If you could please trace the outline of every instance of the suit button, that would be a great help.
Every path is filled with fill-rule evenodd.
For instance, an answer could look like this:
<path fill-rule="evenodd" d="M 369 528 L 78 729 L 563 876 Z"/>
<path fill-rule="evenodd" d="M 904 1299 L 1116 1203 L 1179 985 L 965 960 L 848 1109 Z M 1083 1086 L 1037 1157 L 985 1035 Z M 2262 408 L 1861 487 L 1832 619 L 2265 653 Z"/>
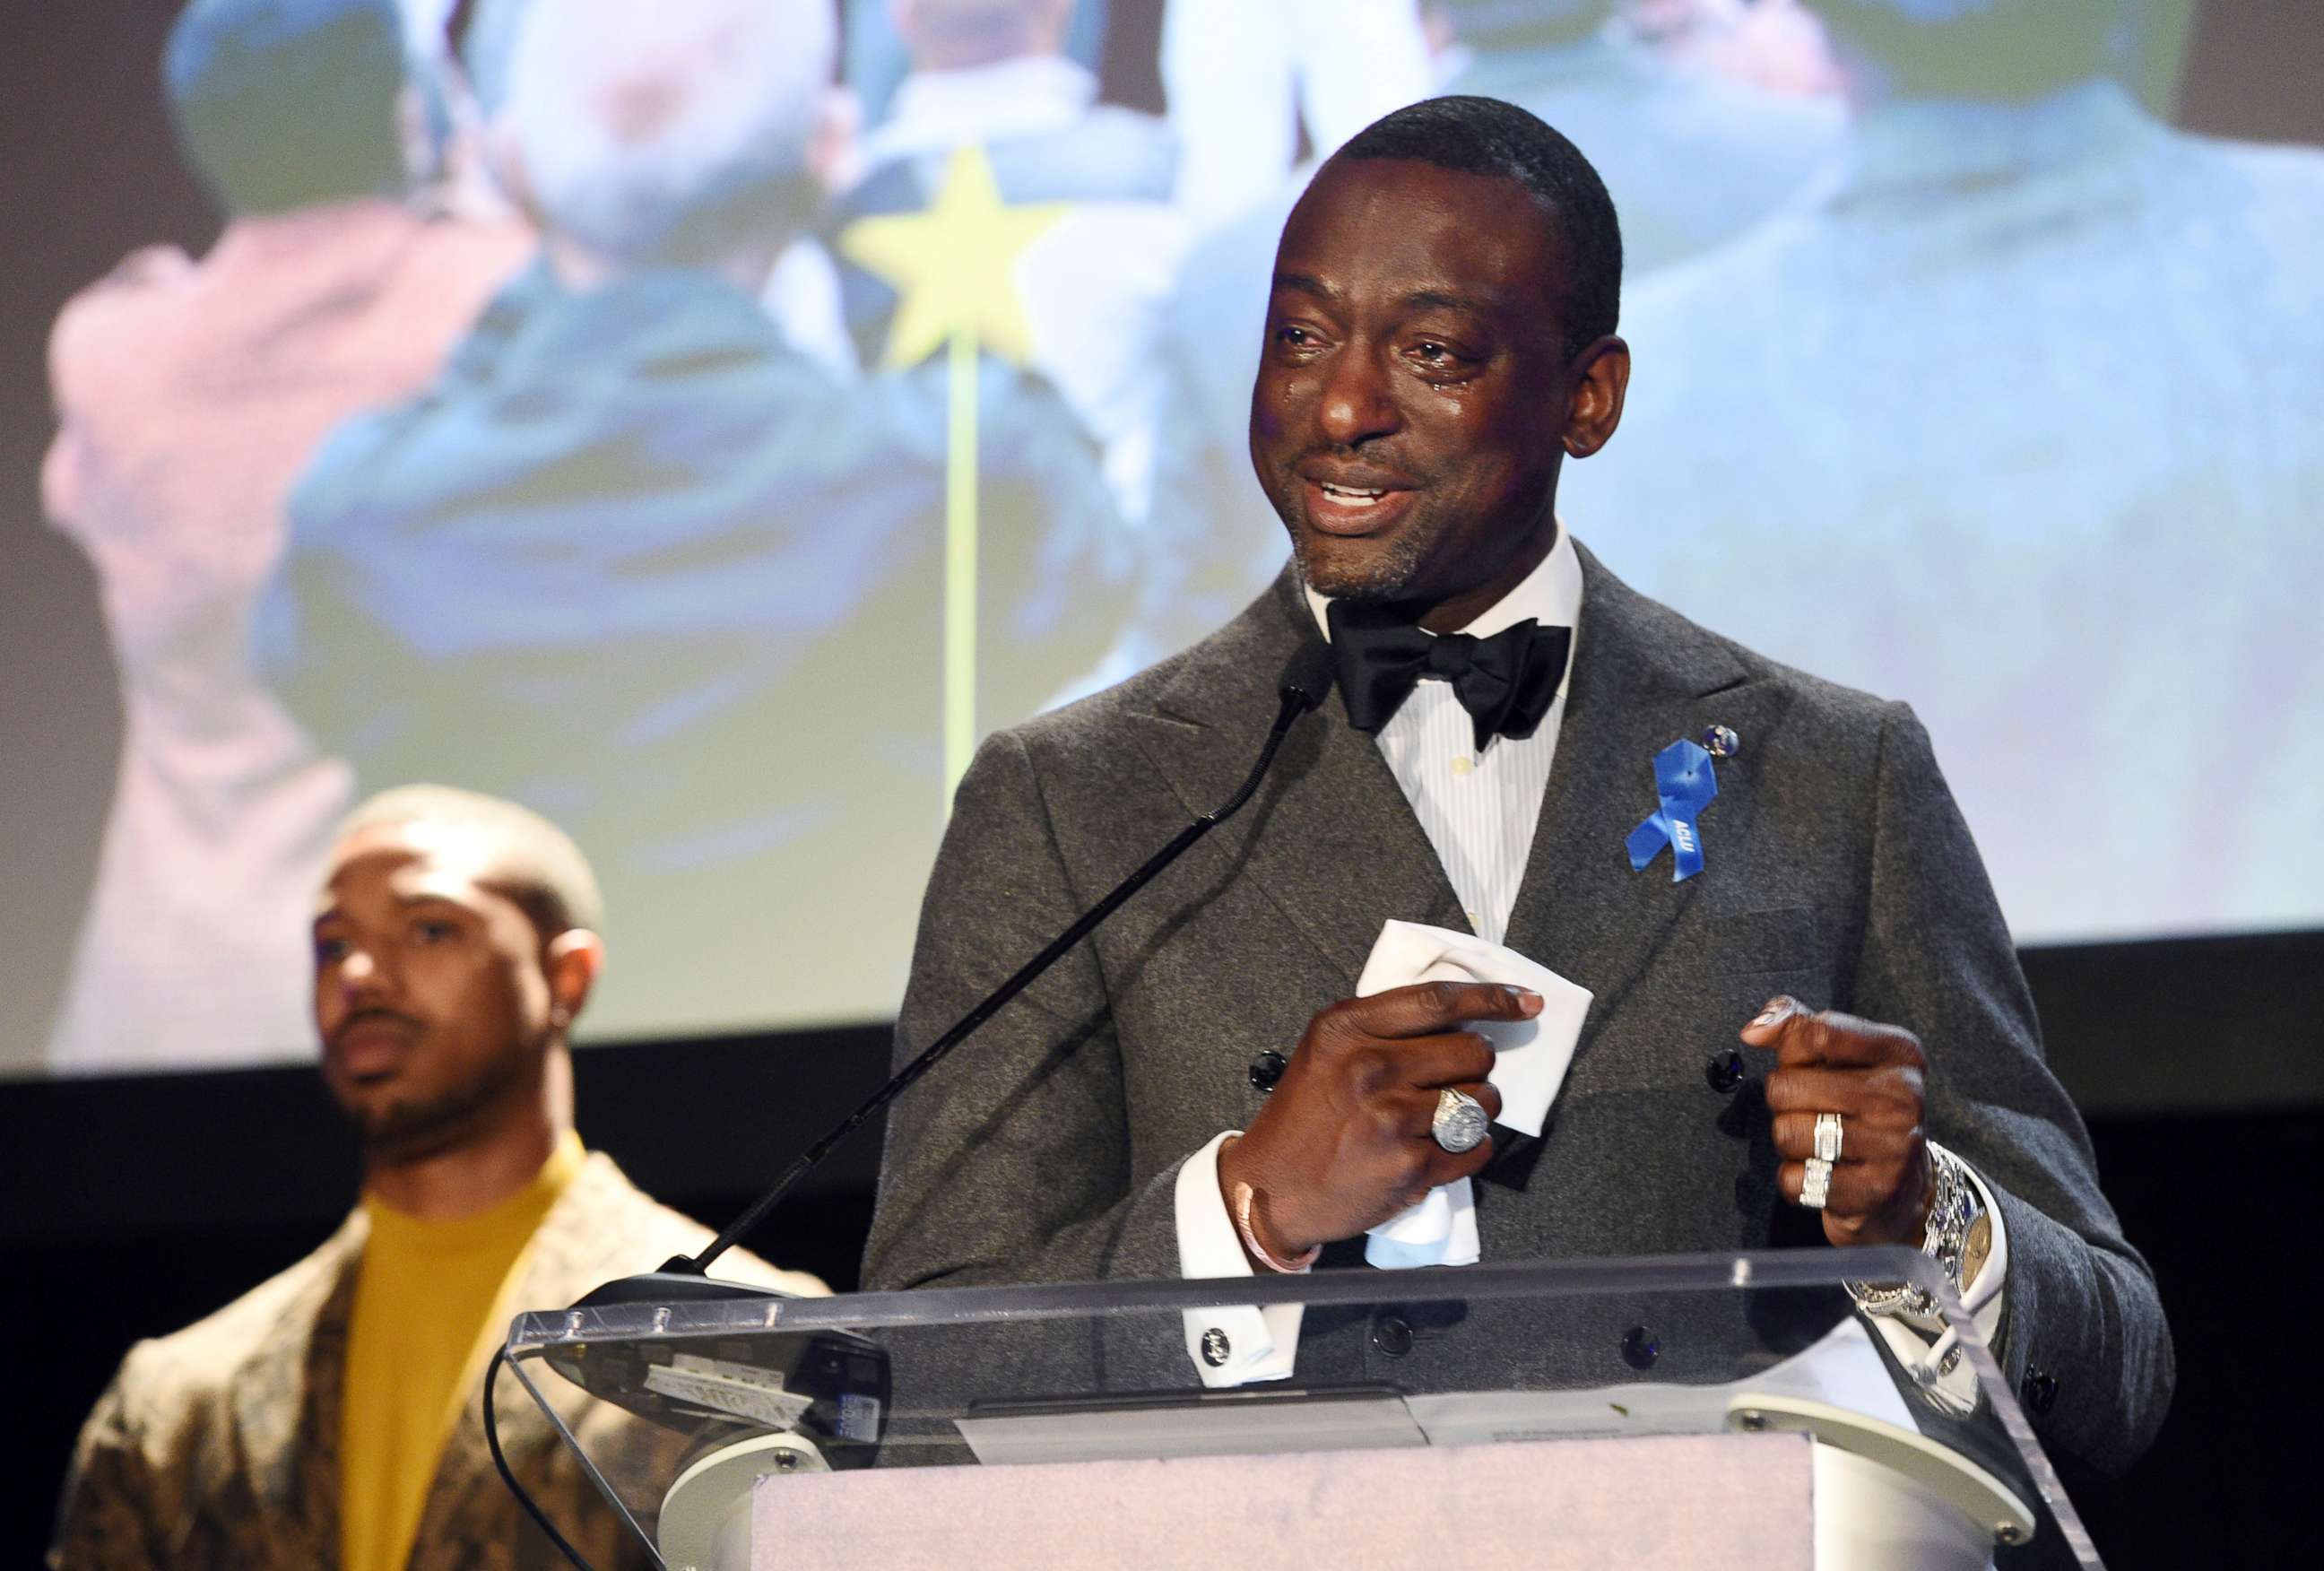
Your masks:
<path fill-rule="evenodd" d="M 2021 1382 L 2020 1394 L 2024 1405 L 2035 1415 L 2047 1415 L 2053 1406 L 2058 1393 L 2058 1383 L 2052 1376 L 2038 1369 L 2029 1368 Z"/>
<path fill-rule="evenodd" d="M 1632 1326 L 1625 1335 L 1621 1345 L 1622 1355 L 1626 1363 L 1641 1372 L 1649 1369 L 1657 1362 L 1660 1350 L 1658 1337 L 1646 1326 Z"/>
<path fill-rule="evenodd" d="M 1724 1055 L 1712 1058 L 1705 1067 L 1705 1080 L 1712 1090 L 1722 1095 L 1732 1095 L 1746 1078 L 1746 1064 L 1739 1051 L 1730 1049 Z"/>
<path fill-rule="evenodd" d="M 1371 1330 L 1370 1340 L 1375 1349 L 1386 1356 L 1401 1357 L 1408 1354 L 1414 1343 L 1414 1332 L 1408 1321 L 1397 1314 L 1383 1314 L 1377 1318 Z"/>
<path fill-rule="evenodd" d="M 1265 1050 L 1256 1056 L 1250 1066 L 1249 1074 L 1250 1083 L 1262 1095 L 1270 1093 L 1285 1072 L 1286 1061 L 1283 1054 L 1271 1050 Z"/>

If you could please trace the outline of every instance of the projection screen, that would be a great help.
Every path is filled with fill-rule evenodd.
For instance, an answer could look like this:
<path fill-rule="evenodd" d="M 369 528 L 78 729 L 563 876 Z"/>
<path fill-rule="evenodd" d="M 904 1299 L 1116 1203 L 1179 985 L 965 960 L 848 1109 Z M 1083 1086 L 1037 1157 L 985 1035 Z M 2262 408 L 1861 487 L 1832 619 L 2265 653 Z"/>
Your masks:
<path fill-rule="evenodd" d="M 374 790 L 431 780 L 515 798 L 568 828 L 604 885 L 610 962 L 584 1039 L 691 1036 L 892 1016 L 952 784 L 983 736 L 1166 657 L 1227 619 L 1283 569 L 1285 541 L 1250 474 L 1244 433 L 1276 233 L 1314 162 L 1379 113 L 1439 92 L 1508 97 L 1566 132 L 1606 176 L 1627 243 L 1622 325 L 1636 366 L 1620 431 L 1561 485 L 1565 525 L 1628 584 L 1787 663 L 1913 704 L 1928 725 L 2019 939 L 2031 944 L 2324 924 L 2324 647 L 2311 606 L 2324 583 L 2324 149 L 2193 135 L 2175 120 L 2193 0 L 201 0 L 180 17 L 152 75 L 185 161 L 222 216 L 214 243 L 138 251 L 71 299 L 51 330 L 42 517 L 94 570 L 115 668 L 69 724 L 120 725 L 118 764 L 86 885 L 20 892 L 5 922 L 74 926 L 53 984 L 0 996 L 0 1073 L 84 1073 L 212 1066 L 308 1056 L 308 915 L 336 820 Z"/>

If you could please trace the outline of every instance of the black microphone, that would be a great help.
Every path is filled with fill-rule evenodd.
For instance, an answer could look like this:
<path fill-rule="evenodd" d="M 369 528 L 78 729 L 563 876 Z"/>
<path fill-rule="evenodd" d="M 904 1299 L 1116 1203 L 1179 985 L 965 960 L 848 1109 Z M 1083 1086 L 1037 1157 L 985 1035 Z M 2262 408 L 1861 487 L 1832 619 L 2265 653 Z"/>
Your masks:
<path fill-rule="evenodd" d="M 695 1256 L 675 1256 L 657 1271 L 607 1282 L 581 1299 L 576 1307 L 694 1299 L 755 1290 L 746 1286 L 705 1280 L 710 1263 L 753 1231 L 787 1193 L 847 1137 L 915 1083 L 1198 840 L 1238 812 L 1257 791 L 1294 722 L 1325 701 L 1334 680 L 1334 665 L 1329 644 L 1309 638 L 1297 649 L 1278 682 L 1279 708 L 1254 766 L 1234 793 L 1217 808 L 1200 815 L 895 1075 L 842 1122 L 792 1161 L 767 1191 Z"/>

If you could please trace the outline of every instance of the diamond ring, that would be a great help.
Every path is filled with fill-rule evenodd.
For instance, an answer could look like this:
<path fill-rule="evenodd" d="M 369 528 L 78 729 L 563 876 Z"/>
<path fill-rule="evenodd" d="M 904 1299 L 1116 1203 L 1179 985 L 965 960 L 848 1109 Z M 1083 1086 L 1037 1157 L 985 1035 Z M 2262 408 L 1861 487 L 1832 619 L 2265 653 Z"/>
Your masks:
<path fill-rule="evenodd" d="M 1455 1088 L 1443 1088 L 1431 1124 L 1431 1135 L 1444 1151 L 1457 1155 L 1472 1150 L 1484 1139 L 1490 1123 L 1480 1102 Z"/>
<path fill-rule="evenodd" d="M 1815 1158 L 1827 1163 L 1835 1163 L 1840 1159 L 1843 1137 L 1841 1115 L 1831 1112 L 1817 1114 L 1813 1134 Z"/>

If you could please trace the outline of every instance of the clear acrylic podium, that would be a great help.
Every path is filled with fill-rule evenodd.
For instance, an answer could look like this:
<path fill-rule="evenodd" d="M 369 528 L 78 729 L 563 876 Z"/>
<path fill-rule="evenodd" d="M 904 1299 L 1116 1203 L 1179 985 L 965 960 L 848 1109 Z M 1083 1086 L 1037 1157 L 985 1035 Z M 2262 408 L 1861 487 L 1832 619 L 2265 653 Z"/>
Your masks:
<path fill-rule="evenodd" d="M 1185 1565 L 1403 1565 L 1449 1557 L 1481 1564 L 1859 1566 L 2097 1566 L 2099 1562 L 1996 1361 L 1930 1262 L 1913 1251 L 1814 1251 L 1490 1264 L 1455 1270 L 1317 1271 L 1306 1277 L 954 1289 L 795 1300 L 735 1289 L 733 1297 L 525 1313 L 511 1326 L 509 1366 L 629 1534 L 622 1563 L 696 1571 L 818 1566 Z M 1937 1297 L 1976 1388 L 1972 1403 L 1929 1387 L 1868 1333 L 1838 1285 L 1844 1275 L 1916 1282 Z M 1213 1389 L 1198 1373 L 1206 1309 L 1304 1304 L 1293 1378 Z"/>

